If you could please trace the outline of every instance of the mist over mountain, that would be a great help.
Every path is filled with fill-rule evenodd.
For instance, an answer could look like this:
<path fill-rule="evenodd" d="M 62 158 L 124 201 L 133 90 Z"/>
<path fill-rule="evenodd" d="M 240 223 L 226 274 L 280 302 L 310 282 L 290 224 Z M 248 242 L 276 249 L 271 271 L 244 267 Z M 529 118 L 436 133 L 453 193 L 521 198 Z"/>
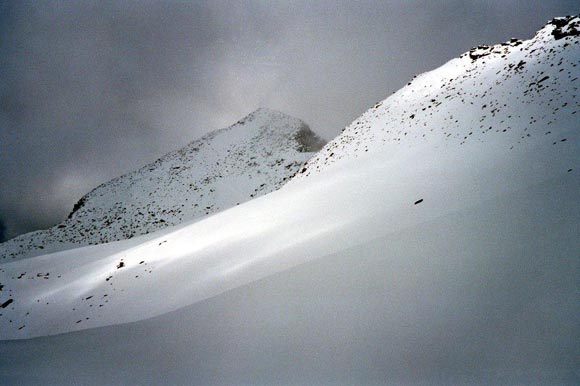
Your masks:
<path fill-rule="evenodd" d="M 166 202 L 176 204 L 185 196 L 180 171 L 206 146 L 207 173 L 237 169 L 225 187 L 239 192 L 246 201 L 204 216 L 153 232 L 159 212 L 141 228 L 143 234 L 118 241 L 76 248 L 0 264 L 0 382 L 4 384 L 249 384 L 256 385 L 337 384 L 513 384 L 578 385 L 580 264 L 579 257 L 580 132 L 578 127 L 580 108 L 580 16 L 568 16 L 552 19 L 530 40 L 511 39 L 496 45 L 480 45 L 434 70 L 415 77 L 403 88 L 370 108 L 316 154 L 307 153 L 323 144 L 302 122 L 275 112 L 258 111 L 232 127 L 205 137 L 145 168 L 99 187 L 78 204 L 70 219 L 87 218 L 111 201 L 106 197 L 127 197 L 127 192 L 179 193 Z M 273 138 L 265 122 L 281 123 L 283 161 L 261 143 Z M 279 189 L 254 199 L 254 177 L 272 172 L 271 189 L 291 179 Z M 254 175 L 252 166 L 235 167 L 261 155 L 263 162 Z M 135 208 L 122 224 L 140 227 Z M 248 153 L 237 157 L 240 142 Z M 232 163 L 223 161 L 225 153 L 233 156 Z M 107 235 L 107 226 L 94 229 Z M 295 162 L 313 156 L 305 165 Z M 289 164 L 297 172 L 285 172 Z"/>
<path fill-rule="evenodd" d="M 279 112 L 262 108 L 250 114 L 230 127 L 212 132 L 180 149 L 172 152 L 137 170 L 102 184 L 84 196 L 77 202 L 66 220 L 48 229 L 20 235 L 0 245 L 0 261 L 8 261 L 88 245 L 127 239 L 184 223 L 228 208 L 277 189 L 296 173 L 307 160 L 325 144 L 304 122 Z"/>
<path fill-rule="evenodd" d="M 12 384 L 295 385 L 403 385 L 507 384 L 575 385 L 580 382 L 579 280 L 580 162 L 580 16 L 553 18 L 529 40 L 511 39 L 496 45 L 481 44 L 440 67 L 411 79 L 405 87 L 371 107 L 288 177 L 279 189 L 199 219 L 123 240 L 0 263 L 0 383 Z M 298 120 L 283 118 L 292 121 L 289 140 L 295 157 L 307 157 L 299 143 L 320 143 Z M 236 125 L 224 136 L 213 136 L 210 149 L 233 149 L 213 143 L 238 142 Z M 107 195 L 89 194 L 87 202 L 114 193 L 115 181 L 104 186 Z M 228 181 L 229 188 L 245 187 L 245 179 Z M 270 147 L 251 146 L 250 159 Z M 265 166 L 276 169 L 276 157 L 265 156 Z M 92 207 L 82 202 L 70 219 L 83 212 Z M 167 158 L 179 159 L 179 152 Z"/>
<path fill-rule="evenodd" d="M 215 129 L 225 127 L 263 105 L 303 119 L 322 137 L 331 139 L 369 107 L 404 85 L 412 76 L 437 67 L 480 43 L 504 41 L 512 37 L 530 39 L 539 27 L 554 16 L 578 13 L 578 0 L 419 0 L 245 1 L 223 0 L 201 1 L 66 1 L 2 0 L 0 4 L 0 209 L 9 237 L 51 227 L 64 220 L 80 197 L 101 183 L 130 172 Z"/>

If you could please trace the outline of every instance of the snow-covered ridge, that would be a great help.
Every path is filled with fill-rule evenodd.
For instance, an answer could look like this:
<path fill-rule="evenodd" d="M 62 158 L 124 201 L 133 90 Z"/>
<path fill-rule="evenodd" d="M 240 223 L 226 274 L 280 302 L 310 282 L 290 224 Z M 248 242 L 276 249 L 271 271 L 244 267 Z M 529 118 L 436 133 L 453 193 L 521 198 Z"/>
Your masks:
<path fill-rule="evenodd" d="M 100 384 L 197 385 L 580 385 L 579 359 L 580 237 L 580 135 L 578 115 L 580 64 L 579 36 L 555 37 L 556 27 L 565 32 L 573 17 L 560 27 L 550 24 L 530 41 L 510 42 L 474 59 L 467 54 L 415 79 L 412 83 L 359 118 L 295 179 L 278 190 L 195 221 L 122 241 L 85 247 L 0 264 L 0 383 L 26 385 Z"/>
<path fill-rule="evenodd" d="M 509 149 L 513 149 L 533 139 L 541 139 L 542 144 L 557 148 L 577 133 L 580 105 L 579 79 L 580 47 L 580 16 L 568 16 L 553 19 L 530 40 L 524 41 L 514 39 L 493 46 L 481 45 L 436 69 L 418 76 L 390 97 L 378 103 L 345 129 L 341 135 L 329 143 L 301 169 L 294 179 L 298 180 L 328 169 L 333 165 L 351 160 L 369 153 L 388 151 L 395 155 L 406 149 L 430 144 L 445 147 L 475 142 Z"/>
<path fill-rule="evenodd" d="M 304 122 L 279 112 L 261 108 L 230 127 L 212 132 L 180 149 L 172 152 L 138 170 L 114 179 L 99 186 L 80 199 L 66 220 L 49 229 L 21 235 L 0 245 L 0 261 L 7 261 L 85 245 L 102 243 L 131 238 L 214 213 L 275 190 L 284 184 L 324 143 Z"/>
<path fill-rule="evenodd" d="M 174 311 L 319 258 L 332 266 L 329 256 L 341 255 L 347 271 L 369 257 L 380 261 L 392 281 L 379 276 L 367 285 L 373 289 L 364 301 L 381 300 L 371 311 L 355 318 L 376 318 L 371 325 L 380 324 L 380 335 L 391 327 L 390 317 L 403 322 L 419 337 L 422 320 L 443 326 L 450 322 L 469 325 L 471 313 L 461 314 L 477 303 L 462 295 L 475 284 L 478 295 L 492 293 L 495 332 L 518 318 L 503 302 L 508 294 L 532 323 L 518 326 L 516 340 L 533 341 L 536 325 L 545 326 L 545 318 L 557 314 L 556 328 L 544 328 L 562 340 L 569 340 L 568 331 L 559 324 L 577 321 L 576 297 L 571 302 L 570 293 L 577 293 L 578 251 L 580 241 L 576 236 L 579 204 L 577 199 L 580 146 L 578 116 L 579 104 L 580 52 L 578 35 L 555 39 L 551 23 L 531 40 L 503 46 L 507 50 L 472 59 L 467 54 L 415 79 L 412 83 L 361 116 L 313 159 L 298 177 L 279 190 L 192 223 L 119 242 L 70 250 L 0 265 L 0 339 L 22 339 L 137 321 Z M 213 165 L 212 151 L 245 141 L 246 131 L 233 129 L 226 135 L 213 134 L 203 161 Z M 88 213 L 98 188 L 71 218 Z M 168 156 L 171 160 L 202 152 L 201 147 Z M 517 294 L 533 291 L 535 295 L 520 305 Z M 179 184 L 158 186 L 163 192 L 180 191 Z M 317 318 L 306 309 L 295 320 Z M 296 327 L 298 339 L 309 328 L 307 323 Z M 392 306 L 400 303 L 417 307 L 420 312 Z M 557 312 L 543 311 L 545 297 Z M 412 272 L 432 264 L 419 279 Z M 496 266 L 506 266 L 510 275 L 494 271 Z M 164 160 L 166 174 L 171 175 L 172 162 Z M 534 280 L 522 267 L 532 265 Z M 445 303 L 449 292 L 459 302 Z M 406 234 L 403 244 L 395 248 L 401 234 Z M 393 331 L 394 340 L 408 329 Z M 368 248 L 376 241 L 384 242 L 380 248 Z M 512 289 L 516 277 L 520 284 L 519 292 Z M 421 344 L 428 348 L 434 342 L 427 338 Z M 275 167 L 277 158 L 264 157 Z M 442 297 L 434 301 L 430 296 L 436 292 Z M 321 272 L 319 279 L 333 282 Z M 276 323 L 274 329 L 283 329 L 284 323 Z M 542 350 L 553 350 L 550 341 Z M 291 129 L 292 136 L 305 131 Z M 316 293 L 316 288 L 306 288 L 306 292 Z M 153 163 L 151 173 L 161 167 Z M 422 298 L 413 297 L 419 288 Z"/>

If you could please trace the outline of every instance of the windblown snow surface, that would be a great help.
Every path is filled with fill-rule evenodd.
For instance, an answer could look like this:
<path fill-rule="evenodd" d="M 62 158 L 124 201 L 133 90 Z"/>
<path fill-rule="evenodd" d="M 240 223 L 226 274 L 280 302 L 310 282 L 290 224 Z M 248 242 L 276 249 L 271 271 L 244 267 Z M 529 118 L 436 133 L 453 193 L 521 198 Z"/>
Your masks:
<path fill-rule="evenodd" d="M 66 220 L 49 229 L 21 235 L 0 245 L 0 263 L 91 244 L 98 244 L 131 238 L 138 235 L 146 234 L 226 209 L 279 188 L 301 168 L 302 164 L 325 144 L 304 122 L 279 112 L 262 107 L 230 127 L 212 132 L 181 149 L 174 151 L 134 172 L 122 176 L 101 185 L 80 199 Z"/>
<path fill-rule="evenodd" d="M 531 40 L 478 48 L 417 79 L 361 116 L 280 190 L 197 221 L 128 240 L 45 255 L 1 265 L 0 384 L 346 385 L 403 384 L 578 384 L 580 380 L 580 229 L 579 126 L 580 44 L 578 16 L 554 19 Z"/>

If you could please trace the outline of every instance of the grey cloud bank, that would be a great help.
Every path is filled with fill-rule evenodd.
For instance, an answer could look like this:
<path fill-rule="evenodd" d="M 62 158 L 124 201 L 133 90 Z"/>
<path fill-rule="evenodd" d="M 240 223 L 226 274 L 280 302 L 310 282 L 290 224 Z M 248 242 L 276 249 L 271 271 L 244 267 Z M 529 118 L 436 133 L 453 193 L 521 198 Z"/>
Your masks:
<path fill-rule="evenodd" d="M 306 120 L 316 132 L 329 139 L 376 102 L 405 84 L 414 74 L 430 70 L 480 43 L 496 43 L 513 37 L 528 38 L 551 17 L 578 12 L 577 1 L 488 1 L 290 2 L 125 2 L 7 2 L 0 4 L 0 215 L 6 226 L 5 237 L 49 226 L 65 217 L 79 197 L 99 183 L 136 168 L 212 130 L 225 127 L 262 105 L 277 109 Z"/>

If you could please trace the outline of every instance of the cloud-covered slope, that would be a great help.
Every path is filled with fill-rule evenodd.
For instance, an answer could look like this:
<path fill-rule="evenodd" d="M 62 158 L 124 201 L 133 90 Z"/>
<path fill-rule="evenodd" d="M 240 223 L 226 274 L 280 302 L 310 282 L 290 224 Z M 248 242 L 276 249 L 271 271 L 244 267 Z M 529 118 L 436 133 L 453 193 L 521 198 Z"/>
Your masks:
<path fill-rule="evenodd" d="M 7 261 L 90 244 L 97 244 L 126 239 L 152 232 L 225 209 L 277 189 L 285 183 L 324 143 L 309 128 L 304 122 L 279 112 L 266 109 L 259 109 L 230 127 L 213 132 L 179 150 L 175 151 L 136 171 L 119 177 L 101 185 L 83 197 L 75 206 L 68 219 L 50 229 L 34 232 L 19 236 L 0 245 L 0 261 Z"/>

